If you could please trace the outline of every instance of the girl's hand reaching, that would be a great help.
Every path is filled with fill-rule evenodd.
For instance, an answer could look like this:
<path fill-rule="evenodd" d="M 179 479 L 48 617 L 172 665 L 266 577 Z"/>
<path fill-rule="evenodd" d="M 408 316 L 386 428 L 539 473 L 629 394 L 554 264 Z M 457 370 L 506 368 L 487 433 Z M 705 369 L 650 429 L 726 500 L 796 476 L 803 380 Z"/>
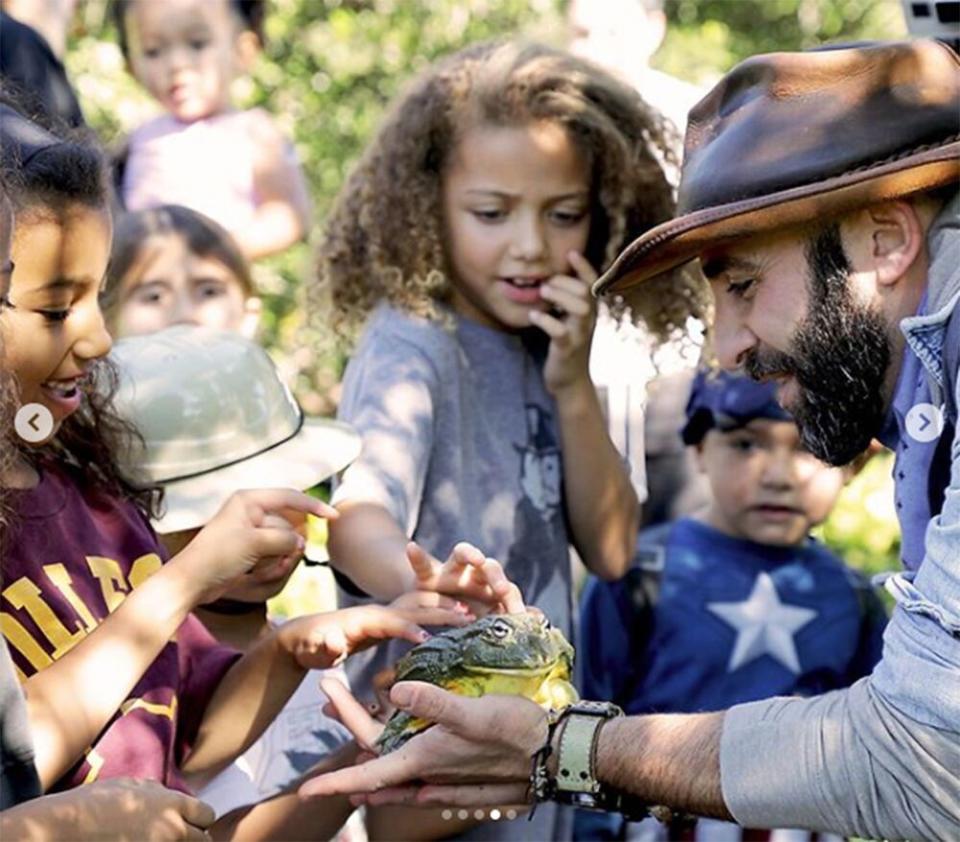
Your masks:
<path fill-rule="evenodd" d="M 197 604 L 213 601 L 226 592 L 239 576 L 300 558 L 306 543 L 302 533 L 307 514 L 334 519 L 340 515 L 332 506 L 293 489 L 262 489 L 235 492 L 182 552 L 178 553 L 169 564 L 183 567 L 185 577 L 195 594 Z"/>
<path fill-rule="evenodd" d="M 556 275 L 540 288 L 541 298 L 551 304 L 550 312 L 531 310 L 529 315 L 531 323 L 546 333 L 551 338 L 544 370 L 544 379 L 547 390 L 555 396 L 570 386 L 589 381 L 589 354 L 597 313 L 596 301 L 591 294 L 591 286 L 597 280 L 598 274 L 579 252 L 571 251 L 567 257 L 577 276 Z"/>
<path fill-rule="evenodd" d="M 526 610 L 519 588 L 507 578 L 500 563 L 494 559 L 486 557 L 473 545 L 463 542 L 457 544 L 446 561 L 442 563 L 414 542 L 407 544 L 407 557 L 416 577 L 417 591 L 434 592 L 466 600 L 474 611 L 479 615 L 495 611 L 502 613 L 519 613 Z"/>
<path fill-rule="evenodd" d="M 348 656 L 388 638 L 397 638 L 420 644 L 430 636 L 421 626 L 463 626 L 473 619 L 456 600 L 439 594 L 422 593 L 412 600 L 407 594 L 389 606 L 363 605 L 294 619 L 282 626 L 277 633 L 281 646 L 290 653 L 300 666 L 307 669 L 325 669 L 338 665 Z"/>

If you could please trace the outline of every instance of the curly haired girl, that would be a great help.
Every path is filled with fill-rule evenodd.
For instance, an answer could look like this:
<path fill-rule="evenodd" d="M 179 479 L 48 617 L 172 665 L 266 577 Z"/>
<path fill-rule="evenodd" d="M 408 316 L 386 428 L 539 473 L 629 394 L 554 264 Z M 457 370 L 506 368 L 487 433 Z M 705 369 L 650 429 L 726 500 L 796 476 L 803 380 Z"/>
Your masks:
<path fill-rule="evenodd" d="M 675 203 L 661 162 L 672 158 L 665 123 L 636 93 L 593 64 L 549 47 L 508 42 L 475 45 L 437 63 L 400 98 L 342 190 L 321 244 L 316 292 L 330 292 L 338 331 L 350 337 L 366 325 L 345 376 L 340 415 L 361 430 L 364 453 L 345 474 L 333 500 L 342 514 L 330 528 L 333 562 L 367 594 L 390 600 L 416 584 L 404 554 L 409 538 L 442 559 L 461 538 L 505 562 L 507 573 L 556 626 L 571 633 L 571 542 L 589 568 L 605 580 L 622 576 L 633 557 L 639 506 L 624 465 L 609 438 L 587 364 L 597 310 L 589 286 L 631 237 L 671 217 Z M 617 312 L 645 322 L 657 337 L 665 337 L 703 309 L 706 300 L 695 282 L 685 279 L 644 288 L 642 298 L 614 303 Z M 438 559 L 420 558 L 420 584 L 434 578 Z M 524 822 L 526 838 L 558 838 L 548 825 L 533 830 Z M 354 686 L 363 691 L 375 666 L 368 663 Z M 537 822 L 554 819 L 538 811 Z"/>

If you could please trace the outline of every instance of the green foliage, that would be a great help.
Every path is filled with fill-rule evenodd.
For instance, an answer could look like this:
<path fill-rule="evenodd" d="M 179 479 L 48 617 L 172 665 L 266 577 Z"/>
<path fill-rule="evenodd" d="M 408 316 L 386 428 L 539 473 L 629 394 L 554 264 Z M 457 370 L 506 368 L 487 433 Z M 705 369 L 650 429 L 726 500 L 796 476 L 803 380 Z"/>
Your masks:
<path fill-rule="evenodd" d="M 804 49 L 831 42 L 900 38 L 906 34 L 900 3 L 895 0 L 665 0 L 665 8 L 670 24 L 665 41 L 653 62 L 659 69 L 696 83 L 711 84 L 730 67 L 753 54 Z"/>
<path fill-rule="evenodd" d="M 900 534 L 895 510 L 891 476 L 892 454 L 886 452 L 873 458 L 855 479 L 847 486 L 828 520 L 818 531 L 819 536 L 851 565 L 869 574 L 890 570 L 899 569 Z"/>

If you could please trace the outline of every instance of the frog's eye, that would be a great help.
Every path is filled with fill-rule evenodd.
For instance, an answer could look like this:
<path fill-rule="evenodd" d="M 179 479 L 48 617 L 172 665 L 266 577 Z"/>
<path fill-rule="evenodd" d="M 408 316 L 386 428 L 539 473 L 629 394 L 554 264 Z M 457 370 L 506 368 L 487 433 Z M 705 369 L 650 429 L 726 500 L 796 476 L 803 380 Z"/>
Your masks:
<path fill-rule="evenodd" d="M 508 637 L 511 632 L 511 627 L 505 620 L 496 620 L 491 627 L 491 632 L 496 639 L 502 640 Z"/>

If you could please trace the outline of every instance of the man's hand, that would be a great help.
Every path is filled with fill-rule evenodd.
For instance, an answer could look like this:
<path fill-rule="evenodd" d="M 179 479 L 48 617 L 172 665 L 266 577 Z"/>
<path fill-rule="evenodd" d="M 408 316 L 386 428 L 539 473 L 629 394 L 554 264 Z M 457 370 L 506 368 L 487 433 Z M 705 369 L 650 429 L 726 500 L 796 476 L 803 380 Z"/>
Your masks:
<path fill-rule="evenodd" d="M 547 734 L 546 712 L 538 705 L 520 696 L 489 695 L 479 698 L 463 697 L 422 682 L 399 682 L 391 691 L 391 702 L 404 711 L 437 723 L 391 754 L 313 778 L 303 784 L 298 792 L 307 797 L 336 794 L 356 794 L 355 803 L 388 804 L 499 806 L 522 804 L 528 801 L 527 791 L 532 755 L 542 746 Z M 359 744 L 370 753 L 383 725 L 373 719 L 342 685 L 327 682 L 323 685 L 339 718 L 353 732 Z"/>
<path fill-rule="evenodd" d="M 243 574 L 268 567 L 300 555 L 305 545 L 302 531 L 307 513 L 326 518 L 337 518 L 339 514 L 336 509 L 303 493 L 289 489 L 261 489 L 235 492 L 201 531 L 170 563 L 189 570 L 189 579 L 197 590 L 197 602 L 204 603 L 217 599 Z"/>
<path fill-rule="evenodd" d="M 502 613 L 522 613 L 525 608 L 519 588 L 507 578 L 500 563 L 494 559 L 486 557 L 474 546 L 465 542 L 457 543 L 446 562 L 442 563 L 413 542 L 407 544 L 407 557 L 416 577 L 416 588 L 422 591 L 432 591 L 467 600 L 475 611 L 480 614 L 496 611 Z"/>

